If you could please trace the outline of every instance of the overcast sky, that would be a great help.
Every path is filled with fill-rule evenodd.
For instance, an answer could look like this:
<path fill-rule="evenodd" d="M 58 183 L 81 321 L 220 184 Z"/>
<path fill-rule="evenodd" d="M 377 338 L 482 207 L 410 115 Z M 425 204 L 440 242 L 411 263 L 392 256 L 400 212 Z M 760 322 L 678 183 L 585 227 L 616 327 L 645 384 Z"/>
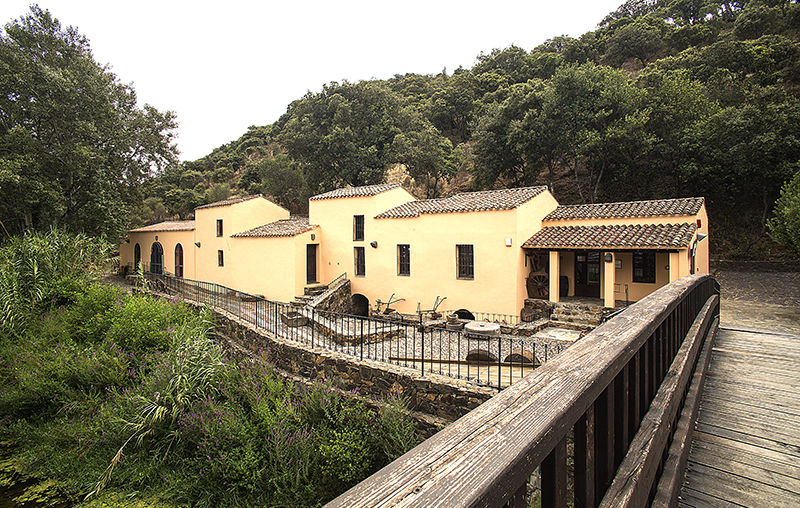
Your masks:
<path fill-rule="evenodd" d="M 577 36 L 591 29 L 624 0 L 476 1 L 407 0 L 396 2 L 338 0 L 328 1 L 243 2 L 230 0 L 198 1 L 41 0 L 38 5 L 51 11 L 63 24 L 76 26 L 89 40 L 96 60 L 109 64 L 122 81 L 133 84 L 140 102 L 178 113 L 178 143 L 183 161 L 207 155 L 213 148 L 240 137 L 250 125 L 265 125 L 276 121 L 292 101 L 330 81 L 384 78 L 406 73 L 435 73 L 473 65 L 478 54 L 513 44 L 529 49 L 558 34 Z M 0 15 L 3 24 L 28 12 L 29 0 L 1 0 Z"/>

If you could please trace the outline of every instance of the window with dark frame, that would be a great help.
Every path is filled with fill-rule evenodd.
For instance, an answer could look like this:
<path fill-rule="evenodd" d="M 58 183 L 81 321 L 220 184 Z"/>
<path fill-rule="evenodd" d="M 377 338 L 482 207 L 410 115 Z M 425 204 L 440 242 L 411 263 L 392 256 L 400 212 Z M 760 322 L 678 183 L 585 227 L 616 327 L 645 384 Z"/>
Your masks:
<path fill-rule="evenodd" d="M 217 219 L 216 222 L 216 236 L 218 237 L 222 237 L 223 235 L 223 220 L 221 219 Z"/>
<path fill-rule="evenodd" d="M 353 215 L 353 241 L 364 241 L 364 215 Z"/>
<path fill-rule="evenodd" d="M 398 276 L 410 276 L 410 245 L 406 244 L 397 244 L 397 249 Z"/>
<path fill-rule="evenodd" d="M 640 283 L 656 283 L 656 252 L 633 252 L 633 282 Z"/>
<path fill-rule="evenodd" d="M 457 279 L 466 279 L 470 280 L 474 279 L 474 249 L 473 245 L 470 244 L 466 245 L 456 245 L 457 265 Z"/>
<path fill-rule="evenodd" d="M 365 276 L 365 247 L 354 247 L 354 270 L 356 276 Z"/>
<path fill-rule="evenodd" d="M 222 267 L 223 265 L 224 267 L 224 255 L 223 250 L 218 250 L 218 266 Z"/>

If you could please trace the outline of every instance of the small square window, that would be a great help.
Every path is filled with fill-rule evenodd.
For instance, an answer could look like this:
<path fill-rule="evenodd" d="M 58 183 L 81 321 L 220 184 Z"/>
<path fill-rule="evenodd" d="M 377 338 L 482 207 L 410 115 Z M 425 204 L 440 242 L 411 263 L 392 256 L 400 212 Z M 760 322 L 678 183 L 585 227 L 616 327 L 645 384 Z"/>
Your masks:
<path fill-rule="evenodd" d="M 353 241 L 363 241 L 365 236 L 364 233 L 364 215 L 353 215 Z"/>
<path fill-rule="evenodd" d="M 398 264 L 398 275 L 403 276 L 410 276 L 410 245 L 406 244 L 398 244 L 397 248 Z"/>
<path fill-rule="evenodd" d="M 223 250 L 218 250 L 218 266 L 222 267 L 223 265 L 224 267 L 224 254 Z"/>
<path fill-rule="evenodd" d="M 216 222 L 216 236 L 218 237 L 222 237 L 223 235 L 223 220 L 221 219 L 217 219 Z"/>
<path fill-rule="evenodd" d="M 473 245 L 470 244 L 466 245 L 456 245 L 457 265 L 457 278 L 460 279 L 470 280 L 474 279 L 474 249 Z"/>
<path fill-rule="evenodd" d="M 365 247 L 354 247 L 354 268 L 356 276 L 365 276 Z"/>
<path fill-rule="evenodd" d="M 654 252 L 633 252 L 633 282 L 640 283 L 656 283 L 655 262 L 656 255 Z"/>

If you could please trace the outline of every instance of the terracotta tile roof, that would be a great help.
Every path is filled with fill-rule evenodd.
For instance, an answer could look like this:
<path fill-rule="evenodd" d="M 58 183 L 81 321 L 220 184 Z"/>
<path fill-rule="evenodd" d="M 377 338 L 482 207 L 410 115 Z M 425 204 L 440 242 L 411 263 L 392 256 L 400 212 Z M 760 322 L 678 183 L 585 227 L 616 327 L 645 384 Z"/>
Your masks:
<path fill-rule="evenodd" d="M 256 195 L 252 195 L 240 197 L 235 197 L 199 206 L 194 209 L 203 209 L 217 207 L 226 206 L 246 201 L 260 197 L 264 197 L 261 193 Z"/>
<path fill-rule="evenodd" d="M 130 230 L 131 233 L 144 232 L 158 232 L 181 231 L 191 231 L 195 229 L 195 220 L 185 220 L 183 221 L 166 221 Z"/>
<path fill-rule="evenodd" d="M 459 193 L 447 198 L 442 198 L 410 201 L 379 214 L 374 218 L 399 218 L 416 217 L 422 214 L 432 214 L 513 209 L 521 205 L 547 189 L 545 186 Z"/>
<path fill-rule="evenodd" d="M 385 184 L 381 184 L 353 187 L 348 187 L 340 188 L 327 192 L 310 197 L 309 200 L 316 200 L 342 198 L 373 196 L 401 186 L 397 183 L 387 183 Z"/>
<path fill-rule="evenodd" d="M 704 202 L 704 198 L 699 197 L 685 198 L 639 201 L 560 206 L 545 217 L 543 221 L 554 220 L 586 219 L 599 218 L 624 218 L 666 216 L 684 216 L 697 214 Z"/>
<path fill-rule="evenodd" d="M 696 230 L 696 225 L 692 223 L 681 223 L 677 224 L 641 224 L 619 225 L 571 226 L 545 226 L 523 244 L 522 248 L 597 248 L 601 247 L 616 248 L 668 248 L 672 249 L 688 247 L 692 237 Z"/>
<path fill-rule="evenodd" d="M 313 229 L 314 226 L 309 223 L 308 217 L 302 217 L 298 216 L 272 222 L 231 236 L 235 238 L 260 237 L 284 237 L 295 236 Z"/>

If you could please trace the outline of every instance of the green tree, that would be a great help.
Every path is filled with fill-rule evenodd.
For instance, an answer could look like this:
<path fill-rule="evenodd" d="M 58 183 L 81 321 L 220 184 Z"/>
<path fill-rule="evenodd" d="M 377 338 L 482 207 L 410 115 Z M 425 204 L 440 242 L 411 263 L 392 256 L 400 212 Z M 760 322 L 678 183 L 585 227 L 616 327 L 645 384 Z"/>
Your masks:
<path fill-rule="evenodd" d="M 403 115 L 408 118 L 402 132 L 395 137 L 393 143 L 394 161 L 404 164 L 407 168 L 411 177 L 418 183 L 424 184 L 426 198 L 439 197 L 441 184 L 451 176 L 455 169 L 455 161 L 453 151 L 453 146 L 450 140 L 440 134 L 432 124 L 423 119 L 421 115 L 415 111 L 405 111 Z"/>
<path fill-rule="evenodd" d="M 312 192 L 322 191 L 349 184 L 355 186 L 382 182 L 390 157 L 390 150 L 394 137 L 399 131 L 396 124 L 401 105 L 399 97 L 387 85 L 367 82 L 355 84 L 346 82 L 326 84 L 320 93 L 310 94 L 290 104 L 287 112 L 278 121 L 279 136 L 290 157 L 302 163 L 309 188 Z"/>
<path fill-rule="evenodd" d="M 126 228 L 130 211 L 141 198 L 137 191 L 143 180 L 175 161 L 177 152 L 173 142 L 174 114 L 160 112 L 150 106 L 137 107 L 135 93 L 132 88 L 119 82 L 115 75 L 94 60 L 87 40 L 73 27 L 64 28 L 49 12 L 34 5 L 28 14 L 5 25 L 0 37 L 0 198 L 0 219 L 11 232 L 60 225 L 74 231 L 118 235 Z"/>
<path fill-rule="evenodd" d="M 768 224 L 770 237 L 776 242 L 793 251 L 796 255 L 800 255 L 800 170 L 792 178 L 783 185 L 780 196 L 775 204 L 774 213 Z"/>

